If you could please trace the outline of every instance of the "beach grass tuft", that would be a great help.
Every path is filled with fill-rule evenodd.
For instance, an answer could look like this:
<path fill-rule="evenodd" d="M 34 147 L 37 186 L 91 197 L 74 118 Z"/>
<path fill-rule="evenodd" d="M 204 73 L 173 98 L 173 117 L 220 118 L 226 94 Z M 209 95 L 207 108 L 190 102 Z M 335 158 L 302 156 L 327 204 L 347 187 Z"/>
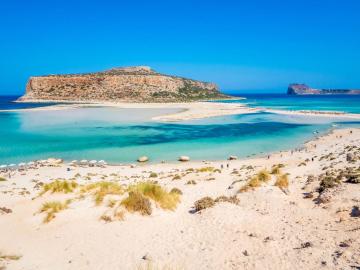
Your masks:
<path fill-rule="evenodd" d="M 269 172 L 265 169 L 264 169 L 260 171 L 259 171 L 256 176 L 257 176 L 258 180 L 262 182 L 268 182 L 271 178 L 271 176 Z"/>
<path fill-rule="evenodd" d="M 106 181 L 101 181 L 99 182 L 93 183 L 86 185 L 81 189 L 81 193 L 85 193 L 92 192 L 96 205 L 100 205 L 104 200 L 104 198 L 108 195 L 122 195 L 124 192 L 124 190 L 118 183 Z"/>
<path fill-rule="evenodd" d="M 112 222 L 112 218 L 108 215 L 104 214 L 100 217 L 100 220 L 102 220 L 107 223 L 110 222 Z"/>
<path fill-rule="evenodd" d="M 246 192 L 252 189 L 259 187 L 264 183 L 268 182 L 271 178 L 271 176 L 269 172 L 265 169 L 264 169 L 260 171 L 249 180 L 244 186 L 240 188 L 238 192 L 241 193 Z"/>
<path fill-rule="evenodd" d="M 236 195 L 227 197 L 227 196 L 222 195 L 222 196 L 217 197 L 215 200 L 216 203 L 222 202 L 226 202 L 238 205 L 240 202 L 240 201 L 237 197 Z"/>
<path fill-rule="evenodd" d="M 204 172 L 212 172 L 216 169 L 213 167 L 203 167 L 198 169 L 197 168 L 196 172 L 201 172 L 199 173 Z"/>
<path fill-rule="evenodd" d="M 7 179 L 3 177 L 0 177 L 0 182 L 7 181 Z"/>
<path fill-rule="evenodd" d="M 11 254 L 4 254 L 0 253 L 0 260 L 19 260 L 22 256 Z M 1 270 L 1 266 L 0 268 Z"/>
<path fill-rule="evenodd" d="M 177 205 L 180 201 L 180 194 L 173 192 L 168 192 L 163 188 L 159 185 L 153 182 L 147 181 L 149 182 L 141 182 L 134 185 L 129 186 L 128 190 L 131 192 L 138 192 L 145 196 L 145 197 L 149 198 L 153 200 L 158 204 L 159 204 L 161 208 L 168 210 L 172 210 L 176 209 Z"/>
<path fill-rule="evenodd" d="M 276 177 L 276 180 L 274 185 L 278 187 L 282 190 L 283 190 L 283 191 L 289 187 L 289 183 L 288 176 L 287 174 L 281 174 Z"/>
<path fill-rule="evenodd" d="M 78 184 L 76 182 L 72 181 L 62 180 L 58 179 L 52 182 L 47 184 L 45 184 L 43 185 L 43 189 L 40 194 L 40 196 L 44 194 L 49 191 L 52 193 L 72 193 L 78 186 Z"/>
<path fill-rule="evenodd" d="M 140 192 L 138 191 L 130 191 L 127 198 L 126 198 L 121 201 L 121 205 L 123 205 L 127 211 L 132 212 L 138 212 L 142 215 L 151 215 L 152 211 L 151 204 L 150 200 L 146 197 Z"/>
<path fill-rule="evenodd" d="M 274 165 L 272 168 L 271 172 L 269 173 L 273 175 L 277 175 L 281 174 L 281 170 L 279 166 L 278 165 Z"/>
<path fill-rule="evenodd" d="M 47 214 L 43 222 L 46 223 L 50 222 L 51 220 L 55 218 L 55 214 L 59 212 L 68 208 L 68 206 L 71 202 L 71 200 L 66 200 L 66 201 L 62 203 L 63 202 L 55 201 L 45 202 L 42 206 L 40 210 L 41 213 L 45 212 Z"/>

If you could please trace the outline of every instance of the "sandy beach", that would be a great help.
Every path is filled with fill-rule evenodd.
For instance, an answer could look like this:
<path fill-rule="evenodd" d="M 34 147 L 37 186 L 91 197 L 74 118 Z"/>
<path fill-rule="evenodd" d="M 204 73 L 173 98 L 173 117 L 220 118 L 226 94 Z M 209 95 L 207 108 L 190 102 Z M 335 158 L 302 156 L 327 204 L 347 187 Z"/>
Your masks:
<path fill-rule="evenodd" d="M 76 104 L 66 101 L 58 101 L 54 100 L 48 102 L 64 102 L 64 104 L 60 104 L 41 107 L 24 109 L 0 110 L 0 112 L 29 111 L 44 111 L 67 110 L 96 107 L 110 107 L 124 109 L 178 109 L 179 111 L 175 113 L 157 116 L 151 119 L 157 121 L 172 122 L 201 119 L 206 118 L 219 116 L 244 114 L 264 112 L 289 115 L 300 115 L 312 117 L 318 117 L 339 118 L 356 120 L 360 119 L 360 114 L 354 114 L 341 112 L 321 111 L 308 111 L 278 110 L 266 108 L 258 108 L 247 106 L 246 104 L 236 103 L 208 102 L 171 103 L 126 103 L 119 102 L 115 103 L 111 102 L 76 102 Z M 32 102 L 40 103 L 45 101 L 39 100 L 33 100 Z"/>
<path fill-rule="evenodd" d="M 355 269 L 360 267 L 360 185 L 347 174 L 357 175 L 360 164 L 360 129 L 339 129 L 307 143 L 300 149 L 294 149 L 258 158 L 215 162 L 197 161 L 172 163 L 93 166 L 57 163 L 50 166 L 38 165 L 23 170 L 3 171 L 0 176 L 0 269 L 224 269 Z M 174 207 L 170 210 L 164 207 L 170 205 L 149 196 L 150 212 L 129 211 L 124 201 L 136 183 L 149 183 L 170 192 L 163 198 L 175 198 Z M 90 188 L 101 181 L 115 183 L 111 192 L 102 193 L 100 204 Z M 44 208 L 44 204 L 52 201 L 67 203 L 47 221 L 50 212 Z M 56 180 L 77 183 L 66 192 L 51 189 L 51 185 Z"/>
<path fill-rule="evenodd" d="M 153 120 L 162 121 L 170 121 L 168 122 L 177 121 L 192 120 L 212 117 L 217 116 L 244 114 L 259 112 L 259 109 L 247 107 L 243 104 L 236 104 L 216 102 L 200 102 L 178 103 L 120 103 L 102 102 L 100 103 L 91 103 L 61 104 L 42 107 L 12 110 L 0 110 L 1 112 L 28 111 L 42 111 L 65 110 L 96 107 L 110 107 L 124 109 L 179 109 L 178 113 L 158 116 L 153 118 Z"/>

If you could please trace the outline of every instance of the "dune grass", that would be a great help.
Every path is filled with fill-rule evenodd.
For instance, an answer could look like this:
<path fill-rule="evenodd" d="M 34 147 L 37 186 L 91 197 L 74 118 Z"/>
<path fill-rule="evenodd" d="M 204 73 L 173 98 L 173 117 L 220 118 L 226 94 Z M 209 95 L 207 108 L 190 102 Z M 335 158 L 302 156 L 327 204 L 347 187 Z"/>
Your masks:
<path fill-rule="evenodd" d="M 40 195 L 42 195 L 49 191 L 49 192 L 54 193 L 72 193 L 78 186 L 78 184 L 76 182 L 72 181 L 62 180 L 58 179 L 50 183 L 44 184 L 41 192 Z"/>
<path fill-rule="evenodd" d="M 262 183 L 257 176 L 255 176 L 251 178 L 244 186 L 240 188 L 238 192 L 241 193 L 246 192 L 253 189 L 257 187 L 260 187 Z"/>
<path fill-rule="evenodd" d="M 136 192 L 140 193 L 146 197 L 153 200 L 162 208 L 168 210 L 172 210 L 176 209 L 177 205 L 180 201 L 180 194 L 179 194 L 175 192 L 168 192 L 163 188 L 159 185 L 153 182 L 147 181 L 149 182 L 141 182 L 134 185 L 129 186 L 128 190 L 130 191 L 128 192 Z"/>
<path fill-rule="evenodd" d="M 116 208 L 113 215 L 115 217 L 112 219 L 117 220 L 122 220 L 120 221 L 124 220 L 125 216 L 125 211 L 123 209 L 117 208 Z"/>
<path fill-rule="evenodd" d="M 3 177 L 0 177 L 0 182 L 7 181 L 7 179 Z"/>
<path fill-rule="evenodd" d="M 213 167 L 204 167 L 197 169 L 196 172 L 212 172 L 216 169 Z"/>
<path fill-rule="evenodd" d="M 83 186 L 81 190 L 81 193 L 85 193 L 92 192 L 96 205 L 100 205 L 104 200 L 104 198 L 108 195 L 120 195 L 124 194 L 124 190 L 118 183 L 106 181 L 101 181 L 99 182 L 93 183 Z"/>
<path fill-rule="evenodd" d="M 282 190 L 283 190 L 283 191 L 289 187 L 289 183 L 288 176 L 287 174 L 281 174 L 276 177 L 276 180 L 274 185 L 278 187 Z"/>
<path fill-rule="evenodd" d="M 223 196 L 220 196 L 215 199 L 215 203 L 224 202 L 226 202 L 238 205 L 240 202 L 240 200 L 238 199 L 236 195 L 227 197 L 228 196 L 221 195 Z"/>
<path fill-rule="evenodd" d="M 281 174 L 281 170 L 279 166 L 278 165 L 274 165 L 272 168 L 271 172 L 269 173 L 273 175 L 277 175 Z"/>
<path fill-rule="evenodd" d="M 121 201 L 121 205 L 125 207 L 125 209 L 129 211 L 130 212 L 138 212 L 142 215 L 151 215 L 152 211 L 151 204 L 150 200 L 141 193 L 142 192 L 136 191 L 130 191 L 127 198 L 126 198 Z"/>
<path fill-rule="evenodd" d="M 0 253 L 0 260 L 19 260 L 22 256 L 11 254 L 4 254 Z"/>
<path fill-rule="evenodd" d="M 268 182 L 271 178 L 271 176 L 269 172 L 265 169 L 261 170 L 256 174 L 258 175 L 256 175 L 259 181 L 264 182 Z"/>
<path fill-rule="evenodd" d="M 246 192 L 255 188 L 259 187 L 264 183 L 268 182 L 271 178 L 271 176 L 269 172 L 265 169 L 264 169 L 260 171 L 249 180 L 244 186 L 240 188 L 238 192 L 241 193 Z"/>
<path fill-rule="evenodd" d="M 103 214 L 104 215 L 100 216 L 100 220 L 101 220 L 107 223 L 110 222 L 112 222 L 112 219 L 109 215 Z"/>
<path fill-rule="evenodd" d="M 44 213 L 45 212 L 47 214 L 42 222 L 47 223 L 49 222 L 55 218 L 55 214 L 58 213 L 63 210 L 67 209 L 69 204 L 71 203 L 71 200 L 66 200 L 66 201 L 62 203 L 63 202 L 55 201 L 45 202 L 42 206 L 40 210 L 40 213 Z"/>

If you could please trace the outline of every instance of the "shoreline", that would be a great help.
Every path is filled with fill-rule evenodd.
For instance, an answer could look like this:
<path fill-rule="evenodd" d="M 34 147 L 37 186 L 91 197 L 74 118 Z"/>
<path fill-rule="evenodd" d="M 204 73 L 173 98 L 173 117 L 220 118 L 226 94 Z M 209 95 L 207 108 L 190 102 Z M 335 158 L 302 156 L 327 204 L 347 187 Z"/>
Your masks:
<path fill-rule="evenodd" d="M 236 160 L 202 161 L 129 165 L 121 165 L 97 167 L 83 166 L 70 166 L 64 163 L 12 172 L 10 179 L 6 173 L 0 175 L 8 180 L 0 182 L 0 252 L 17 260 L 0 260 L 0 265 L 10 270 L 31 269 L 75 270 L 114 269 L 120 265 L 125 269 L 145 269 L 148 264 L 161 268 L 166 266 L 176 269 L 289 269 L 296 265 L 302 269 L 344 269 L 349 265 L 360 266 L 360 241 L 358 234 L 359 218 L 353 213 L 360 201 L 360 184 L 351 184 L 341 180 L 340 186 L 329 188 L 323 195 L 318 192 L 321 174 L 350 168 L 357 169 L 360 164 L 360 157 L 353 162 L 347 160 L 350 153 L 356 157 L 360 148 L 360 128 L 336 129 L 304 143 L 303 147 L 271 154 L 270 157 L 254 157 Z M 112 207 L 111 203 L 120 201 L 125 195 L 108 194 L 100 205 L 95 205 L 92 193 L 79 193 L 82 186 L 107 181 L 126 187 L 146 181 L 154 181 L 167 190 L 176 189 L 181 191 L 181 198 L 175 210 L 163 210 L 159 204 L 152 202 L 152 214 L 146 215 L 123 210 L 120 220 L 112 213 L 122 205 Z M 288 187 L 281 189 L 274 184 L 278 176 L 273 174 L 267 182 L 244 192 L 239 192 L 253 175 L 264 169 L 271 170 L 275 164 L 283 164 L 282 173 L 287 175 L 289 182 Z M 74 181 L 81 187 L 66 194 L 49 192 L 39 195 L 44 184 L 50 183 L 56 179 Z M 45 214 L 39 211 L 45 202 L 70 200 L 68 208 L 58 212 L 51 221 L 44 223 Z M 220 201 L 205 209 L 194 212 L 194 203 L 203 197 L 228 199 L 232 201 Z M 100 253 L 102 260 L 97 260 Z M 333 257 L 340 252 L 340 256 Z"/>
<path fill-rule="evenodd" d="M 237 103 L 227 103 L 212 101 L 200 101 L 181 103 L 152 103 L 112 102 L 65 101 L 59 100 L 33 100 L 30 102 L 37 103 L 58 102 L 64 104 L 56 104 L 43 107 L 7 110 L 0 110 L 0 112 L 46 111 L 60 110 L 77 109 L 87 107 L 110 107 L 124 109 L 177 109 L 182 110 L 176 113 L 157 116 L 152 118 L 151 120 L 167 122 L 172 122 L 201 119 L 229 115 L 235 115 L 266 112 L 269 113 L 287 115 L 295 115 L 316 117 L 339 118 L 360 120 L 360 114 L 332 111 L 300 110 L 281 110 L 262 107 L 252 107 L 245 104 Z M 230 100 L 241 100 L 246 98 L 234 98 Z"/>
<path fill-rule="evenodd" d="M 164 164 L 171 165 L 187 164 L 191 165 L 192 164 L 197 165 L 209 163 L 223 163 L 230 162 L 229 157 L 235 155 L 238 159 L 230 161 L 233 162 L 239 159 L 243 161 L 253 159 L 265 159 L 269 156 L 276 155 L 293 151 L 298 150 L 303 150 L 307 144 L 320 138 L 328 136 L 333 134 L 334 132 L 343 130 L 358 129 L 360 130 L 360 128 L 354 128 L 342 127 L 338 128 L 332 127 L 327 130 L 319 134 L 312 134 L 311 138 L 298 145 L 298 147 L 291 148 L 287 148 L 282 150 L 275 150 L 268 152 L 260 152 L 257 154 L 252 154 L 247 156 L 241 157 L 236 156 L 236 152 L 229 155 L 227 158 L 221 159 L 207 159 L 203 158 L 199 159 L 193 159 L 189 156 L 190 160 L 186 162 L 179 161 L 177 155 L 174 159 L 164 160 L 153 160 L 151 155 L 148 162 L 139 162 L 135 159 L 131 161 L 113 162 L 105 160 L 107 166 L 117 167 L 140 166 L 144 167 Z M 13 169 L 15 170 L 18 168 L 18 164 L 22 163 L 27 164 L 27 163 L 43 161 L 49 160 L 62 160 L 62 163 L 67 164 L 71 164 L 71 162 L 74 158 L 67 159 L 63 159 L 55 156 L 48 157 L 43 159 L 25 161 L 21 161 L 16 164 Z M 87 157 L 88 162 L 83 165 L 88 166 L 90 161 L 92 160 L 91 157 Z M 81 166 L 81 160 L 77 160 L 79 166 Z"/>

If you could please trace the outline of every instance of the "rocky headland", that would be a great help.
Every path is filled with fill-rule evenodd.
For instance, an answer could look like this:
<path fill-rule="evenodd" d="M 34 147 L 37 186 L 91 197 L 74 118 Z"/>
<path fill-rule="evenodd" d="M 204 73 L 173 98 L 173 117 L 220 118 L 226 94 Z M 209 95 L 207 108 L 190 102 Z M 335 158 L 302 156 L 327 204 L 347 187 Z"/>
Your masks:
<path fill-rule="evenodd" d="M 290 95 L 323 95 L 342 94 L 360 95 L 360 90 L 354 89 L 318 89 L 312 88 L 305 84 L 290 84 L 288 87 L 287 94 Z"/>
<path fill-rule="evenodd" d="M 213 99 L 229 98 L 220 92 L 216 84 L 212 83 L 198 81 L 175 76 L 161 74 L 143 65 L 134 67 L 116 68 L 100 72 L 77 74 L 34 76 L 29 79 L 26 86 L 26 93 L 18 101 L 22 102 L 41 101 L 63 101 L 86 102 L 99 102 L 103 101 L 112 102 L 184 102 Z"/>

